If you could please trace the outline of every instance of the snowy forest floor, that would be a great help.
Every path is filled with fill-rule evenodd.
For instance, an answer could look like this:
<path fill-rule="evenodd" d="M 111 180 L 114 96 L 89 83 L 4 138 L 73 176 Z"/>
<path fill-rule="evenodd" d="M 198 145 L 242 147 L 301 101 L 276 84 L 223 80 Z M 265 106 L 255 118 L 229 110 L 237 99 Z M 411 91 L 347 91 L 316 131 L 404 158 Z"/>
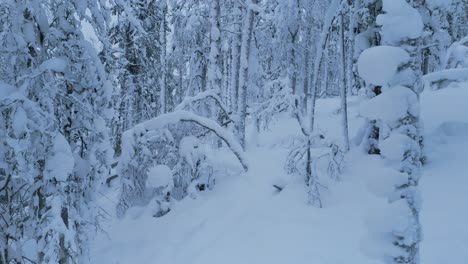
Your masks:
<path fill-rule="evenodd" d="M 370 192 L 367 181 L 368 177 L 376 177 L 368 166 L 370 159 L 375 159 L 370 163 L 379 164 L 379 157 L 365 155 L 356 147 L 348 153 L 345 169 L 340 182 L 328 185 L 328 191 L 323 193 L 325 208 L 315 208 L 307 204 L 307 195 L 304 185 L 286 175 L 284 168 L 288 142 L 299 135 L 299 128 L 293 119 L 283 117 L 268 131 L 259 136 L 255 147 L 251 147 L 246 154 L 250 164 L 250 172 L 234 177 L 221 177 L 213 191 L 203 193 L 196 199 L 187 198 L 175 204 L 171 212 L 162 218 L 144 217 L 128 217 L 123 220 L 112 220 L 103 226 L 107 233 L 98 235 L 93 244 L 92 263 L 104 263 L 231 264 L 273 264 L 296 263 L 337 264 L 354 263 L 359 264 L 380 263 L 365 256 L 362 249 L 362 241 L 367 232 L 366 217 L 383 202 Z M 420 184 L 423 200 L 421 219 L 424 231 L 424 239 L 421 250 L 421 263 L 428 264 L 453 263 L 465 263 L 468 258 L 468 202 L 468 102 L 468 82 L 438 91 L 426 91 L 421 96 L 422 117 L 425 125 L 425 152 L 429 163 L 424 167 Z M 320 99 L 317 106 L 317 124 L 328 138 L 340 138 L 338 109 L 340 102 L 336 99 Z M 350 99 L 350 136 L 354 136 L 364 121 L 357 116 L 359 101 L 357 97 Z M 109 190 L 103 197 L 103 207 L 112 210 L 117 194 L 116 190 Z M 284 182 L 289 183 L 279 194 L 272 185 Z"/>

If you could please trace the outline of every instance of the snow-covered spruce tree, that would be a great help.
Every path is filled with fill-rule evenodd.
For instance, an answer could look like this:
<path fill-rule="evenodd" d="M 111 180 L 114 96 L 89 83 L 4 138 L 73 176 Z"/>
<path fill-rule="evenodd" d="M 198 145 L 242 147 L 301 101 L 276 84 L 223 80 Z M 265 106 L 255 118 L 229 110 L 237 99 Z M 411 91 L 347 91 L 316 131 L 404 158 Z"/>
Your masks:
<path fill-rule="evenodd" d="M 61 244 L 61 240 L 65 233 L 75 233 L 67 228 L 62 215 L 63 188 L 66 184 L 66 180 L 72 173 L 74 162 L 70 149 L 62 134 L 58 133 L 52 116 L 42 111 L 39 105 L 20 94 L 18 88 L 2 83 L 1 118 L 2 147 L 0 149 L 3 158 L 0 176 L 0 212 L 2 216 L 0 243 L 2 247 L 0 254 L 0 262 L 5 263 L 24 263 L 28 261 L 65 263 L 67 257 Z M 25 250 L 24 246 L 35 251 Z"/>
<path fill-rule="evenodd" d="M 359 0 L 354 3 L 354 8 L 356 16 L 355 29 L 356 34 L 354 37 L 353 49 L 356 56 L 362 53 L 365 49 L 380 45 L 381 39 L 376 22 L 376 18 L 378 14 L 382 13 L 382 0 L 366 1 Z M 359 138 L 361 145 L 368 154 L 379 154 L 380 150 L 378 144 L 379 127 L 376 120 L 372 119 L 366 120 L 366 124 L 362 129 L 362 138 Z M 381 93 L 381 86 L 370 83 L 366 83 L 357 75 L 359 75 L 356 68 L 354 71 L 354 79 L 360 95 L 367 99 L 373 98 Z"/>
<path fill-rule="evenodd" d="M 66 142 L 60 147 L 56 143 L 64 137 L 58 132 L 54 117 L 53 100 L 57 90 L 51 85 L 51 77 L 56 73 L 48 74 L 57 71 L 61 74 L 61 67 L 46 57 L 44 39 L 49 30 L 45 7 L 38 2 L 13 1 L 0 3 L 1 22 L 4 27 L 0 39 L 0 53 L 3 61 L 8 62 L 0 70 L 0 123 L 1 139 L 0 150 L 2 159 L 0 163 L 0 214 L 3 220 L 0 226 L 0 263 L 23 263 L 27 261 L 42 262 L 48 260 L 59 261 L 59 233 L 64 233 L 66 229 L 60 219 L 60 196 L 57 191 L 61 189 L 60 182 L 70 175 L 73 164 L 69 154 Z M 31 252 L 25 252 L 23 247 L 30 247 L 36 249 Z M 54 160 L 60 154 L 62 160 Z M 59 154 L 58 148 L 66 151 Z M 63 163 L 58 167 L 56 162 Z"/>
<path fill-rule="evenodd" d="M 60 262 L 66 263 L 72 260 L 79 262 L 85 262 L 88 254 L 88 244 L 92 235 L 96 231 L 98 222 L 98 209 L 95 201 L 95 197 L 100 181 L 108 176 L 110 169 L 110 159 L 113 153 L 109 138 L 109 133 L 106 120 L 110 118 L 109 111 L 109 103 L 112 90 L 107 80 L 107 76 L 94 48 L 84 37 L 81 31 L 80 19 L 85 17 L 88 4 L 84 5 L 72 1 L 65 3 L 57 1 L 50 2 L 50 11 L 55 16 L 50 25 L 49 34 L 45 37 L 48 47 L 55 47 L 48 50 L 48 55 L 59 59 L 63 74 L 59 76 L 54 76 L 53 83 L 57 90 L 54 100 L 54 114 L 57 121 L 58 129 L 70 146 L 75 165 L 71 174 L 64 182 L 60 191 L 61 201 L 61 217 L 66 227 L 74 232 L 63 233 L 60 239 L 60 249 L 63 251 Z"/>
<path fill-rule="evenodd" d="M 56 205 L 52 210 L 51 202 L 52 194 L 57 186 L 55 177 L 62 179 L 68 175 L 69 171 L 65 170 L 61 171 L 65 166 L 57 169 L 54 176 L 47 170 L 53 167 L 49 159 L 53 152 L 53 135 L 57 134 L 54 123 L 51 98 L 47 97 L 54 89 L 48 86 L 42 87 L 45 83 L 42 72 L 47 64 L 45 55 L 42 51 L 43 45 L 43 35 L 47 30 L 47 21 L 44 8 L 30 9 L 25 1 L 0 3 L 1 22 L 4 27 L 0 37 L 0 54 L 2 61 L 7 62 L 0 70 L 0 187 L 0 214 L 2 218 L 0 225 L 0 263 L 23 263 L 29 259 L 35 261 L 45 254 L 46 240 L 51 223 L 50 218 L 42 217 L 47 214 L 58 218 Z M 32 246 L 38 252 L 25 252 L 22 246 Z M 52 240 L 48 251 L 53 252 L 54 246 L 58 245 Z M 36 98 L 41 89 L 45 97 Z M 28 99 L 30 95 L 41 103 Z M 37 1 L 31 5 L 39 8 Z"/>
<path fill-rule="evenodd" d="M 419 263 L 419 249 L 421 238 L 421 226 L 419 221 L 420 199 L 418 189 L 422 156 L 422 129 L 419 117 L 419 94 L 422 90 L 419 41 L 423 31 L 423 22 L 420 13 L 404 0 L 383 0 L 383 13 L 377 17 L 377 22 L 381 27 L 380 33 L 382 46 L 375 47 L 365 50 L 361 55 L 359 61 L 359 71 L 361 76 L 367 83 L 381 87 L 382 93 L 365 103 L 361 110 L 361 114 L 367 118 L 376 120 L 379 129 L 378 140 L 380 154 L 395 171 L 384 176 L 386 184 L 392 183 L 390 192 L 386 194 L 389 204 L 386 208 L 389 218 L 374 224 L 382 226 L 380 230 L 372 230 L 373 236 L 389 245 L 382 247 L 383 251 L 376 254 L 386 263 L 408 263 L 415 264 Z"/>
<path fill-rule="evenodd" d="M 86 261 L 87 247 L 92 230 L 96 228 L 97 209 L 93 203 L 97 180 L 108 172 L 107 162 L 109 148 L 104 119 L 108 93 L 104 92 L 105 74 L 93 48 L 84 39 L 77 16 L 83 18 L 88 5 L 93 11 L 97 3 L 78 4 L 50 2 L 46 5 L 38 1 L 12 1 L 1 5 L 2 20 L 9 30 L 2 31 L 1 46 L 1 57 L 15 67 L 3 68 L 0 75 L 2 86 L 1 106 L 2 110 L 2 142 L 1 149 L 5 159 L 0 172 L 2 207 L 10 216 L 5 224 L 9 226 L 3 234 L 1 259 L 6 263 L 31 261 L 38 263 L 67 263 L 73 260 L 79 262 Z M 27 245 L 30 250 L 26 256 L 21 245 Z M 54 14 L 49 20 L 46 14 Z"/>

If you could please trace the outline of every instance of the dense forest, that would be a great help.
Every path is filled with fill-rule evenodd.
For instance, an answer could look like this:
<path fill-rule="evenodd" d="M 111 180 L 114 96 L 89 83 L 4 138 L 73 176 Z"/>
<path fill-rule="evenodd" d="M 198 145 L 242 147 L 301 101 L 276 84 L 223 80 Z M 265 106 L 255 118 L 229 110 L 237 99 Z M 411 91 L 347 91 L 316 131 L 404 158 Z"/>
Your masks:
<path fill-rule="evenodd" d="M 184 217 L 188 223 L 203 216 L 229 214 L 228 208 L 253 206 L 258 199 L 288 200 L 282 214 L 288 214 L 291 204 L 306 204 L 298 211 L 329 216 L 333 221 L 309 222 L 311 230 L 334 226 L 339 217 L 346 224 L 346 209 L 337 209 L 341 196 L 360 198 L 360 190 L 351 186 L 363 180 L 370 188 L 369 197 L 356 204 L 371 200 L 382 212 L 368 210 L 362 234 L 353 234 L 358 249 L 352 251 L 378 263 L 422 263 L 420 250 L 426 228 L 420 214 L 425 207 L 422 196 L 435 197 L 441 195 L 422 188 L 420 182 L 432 171 L 439 148 L 431 133 L 437 129 L 462 137 L 448 153 L 467 159 L 460 150 L 468 146 L 468 88 L 468 0 L 67 0 L 0 0 L 0 263 L 231 263 L 226 260 L 155 261 L 165 250 L 155 244 L 152 258 L 138 260 L 136 251 L 128 251 L 131 258 L 110 259 L 95 250 L 94 240 L 107 234 L 112 238 L 115 224 L 128 232 L 139 223 L 157 239 L 168 241 L 176 233 L 157 231 L 173 227 L 176 231 Z M 282 235 L 280 227 L 272 224 L 271 233 L 279 232 L 276 238 L 290 245 L 316 243 L 317 237 L 297 239 Z M 258 257 L 280 253 L 264 250 L 233 263 L 277 263 L 281 258 L 266 260 Z M 444 174 L 464 174 L 468 167 L 460 162 L 458 167 L 451 165 L 452 171 L 439 170 L 434 186 L 444 181 Z M 312 253 L 308 258 L 289 263 L 364 263 L 359 259 L 348 259 L 344 262 L 329 262 Z M 205 204 L 223 200 L 230 187 L 237 198 L 210 209 L 203 209 Z M 461 246 L 457 258 L 440 260 L 433 257 L 434 263 L 464 263 Z M 234 256 L 237 247 L 249 239 L 226 238 Z M 460 113 L 451 120 L 441 114 L 452 109 Z M 468 228 L 458 230 L 467 237 L 458 243 L 468 246 Z M 332 251 L 339 256 L 343 248 L 336 244 Z M 270 198 L 257 197 L 265 187 Z M 454 199 L 467 201 L 466 187 L 463 196 Z M 190 216 L 191 209 L 206 212 Z M 304 194 L 303 199 L 296 199 L 292 193 Z M 429 236 L 428 241 L 448 242 Z M 453 185 L 468 186 L 467 180 Z M 445 196 L 450 197 L 450 190 L 442 190 Z M 112 253 L 120 251 L 115 243 Z M 191 247 L 180 244 L 178 250 Z"/>

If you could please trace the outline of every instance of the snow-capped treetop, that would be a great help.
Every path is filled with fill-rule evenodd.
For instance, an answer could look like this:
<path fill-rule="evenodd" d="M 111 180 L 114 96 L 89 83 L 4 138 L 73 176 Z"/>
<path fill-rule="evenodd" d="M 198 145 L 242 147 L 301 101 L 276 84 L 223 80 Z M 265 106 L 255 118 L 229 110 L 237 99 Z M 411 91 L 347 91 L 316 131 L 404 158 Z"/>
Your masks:
<path fill-rule="evenodd" d="M 368 83 L 376 85 L 384 85 L 391 81 L 393 77 L 397 74 L 398 67 L 408 62 L 410 58 L 409 54 L 401 48 L 389 46 L 379 46 L 370 48 L 361 53 L 358 62 L 358 67 L 359 75 Z"/>
<path fill-rule="evenodd" d="M 411 6 L 404 0 L 383 0 L 383 9 L 385 13 L 378 16 L 377 19 L 377 24 L 382 26 L 382 31 L 381 31 L 383 43 L 390 44 L 396 44 L 406 39 L 415 39 L 421 36 L 423 31 L 423 22 L 421 16 L 418 11 Z"/>

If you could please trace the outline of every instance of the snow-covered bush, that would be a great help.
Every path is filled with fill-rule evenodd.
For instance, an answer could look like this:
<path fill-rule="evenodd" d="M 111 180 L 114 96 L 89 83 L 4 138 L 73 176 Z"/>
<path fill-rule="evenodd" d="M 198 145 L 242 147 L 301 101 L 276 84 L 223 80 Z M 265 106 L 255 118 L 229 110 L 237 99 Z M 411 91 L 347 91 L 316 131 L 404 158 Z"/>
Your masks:
<path fill-rule="evenodd" d="M 434 89 L 441 89 L 446 87 L 454 82 L 460 82 L 468 80 L 468 36 L 452 44 L 448 49 L 440 70 L 432 73 L 426 74 L 423 78 L 425 82 L 426 87 Z"/>
<path fill-rule="evenodd" d="M 174 179 L 174 187 L 170 197 L 177 199 L 181 199 L 189 195 L 213 186 L 214 181 L 211 177 L 213 171 L 209 161 L 203 151 L 203 146 L 198 138 L 192 135 L 205 135 L 207 130 L 212 132 L 230 148 L 246 171 L 247 167 L 242 148 L 231 133 L 214 121 L 186 111 L 181 110 L 162 115 L 144 122 L 125 132 L 122 138 L 122 154 L 119 159 L 118 173 L 121 177 L 122 188 L 119 202 L 117 206 L 117 215 L 122 218 L 129 207 L 146 205 L 155 196 L 154 192 L 148 192 L 147 184 L 148 170 L 155 165 L 165 165 L 171 168 Z"/>
<path fill-rule="evenodd" d="M 151 214 L 155 217 L 159 217 L 165 215 L 170 211 L 171 195 L 172 191 L 174 187 L 174 182 L 173 175 L 171 170 L 168 166 L 164 165 L 157 165 L 149 169 L 148 174 L 146 185 L 150 192 L 154 194 L 152 201 L 154 207 Z"/>
<path fill-rule="evenodd" d="M 196 192 L 205 190 L 206 189 L 212 189 L 215 182 L 213 175 L 213 168 L 204 151 L 205 146 L 201 143 L 199 139 L 193 136 L 183 137 L 179 144 L 179 151 L 180 159 L 174 169 L 175 175 L 175 179 L 178 188 L 175 196 L 181 198 L 187 195 L 196 196 Z"/>
<path fill-rule="evenodd" d="M 129 207 L 136 206 L 141 206 L 146 204 L 153 198 L 154 192 L 148 190 L 146 185 L 148 176 L 148 170 L 158 164 L 173 166 L 177 161 L 177 146 L 174 137 L 167 128 L 148 132 L 141 126 L 137 126 L 133 128 L 132 133 L 125 133 L 122 138 L 122 154 L 119 159 L 118 169 L 118 175 L 120 175 L 122 187 L 121 194 L 121 198 L 117 207 L 117 215 L 121 217 Z"/>
<path fill-rule="evenodd" d="M 289 112 L 294 111 L 294 103 L 298 98 L 293 95 L 292 91 L 289 87 L 289 83 L 287 78 L 282 78 L 266 83 L 263 89 L 266 91 L 267 97 L 264 101 L 258 104 L 252 112 L 252 115 L 257 119 L 261 121 L 264 125 L 263 129 L 267 129 L 268 125 L 272 124 L 277 115 L 284 112 Z"/>
<path fill-rule="evenodd" d="M 298 176 L 304 181 L 308 189 L 309 200 L 308 202 L 314 206 L 323 207 L 321 192 L 328 188 L 322 183 L 324 182 L 323 177 L 326 176 L 334 181 L 338 181 L 344 165 L 344 155 L 337 144 L 327 142 L 323 134 L 317 134 L 300 142 L 298 146 L 292 149 L 288 155 L 285 166 L 287 173 Z"/>
<path fill-rule="evenodd" d="M 448 49 L 442 65 L 441 67 L 442 69 L 453 68 L 468 68 L 468 36 L 465 37 L 453 43 Z"/>

